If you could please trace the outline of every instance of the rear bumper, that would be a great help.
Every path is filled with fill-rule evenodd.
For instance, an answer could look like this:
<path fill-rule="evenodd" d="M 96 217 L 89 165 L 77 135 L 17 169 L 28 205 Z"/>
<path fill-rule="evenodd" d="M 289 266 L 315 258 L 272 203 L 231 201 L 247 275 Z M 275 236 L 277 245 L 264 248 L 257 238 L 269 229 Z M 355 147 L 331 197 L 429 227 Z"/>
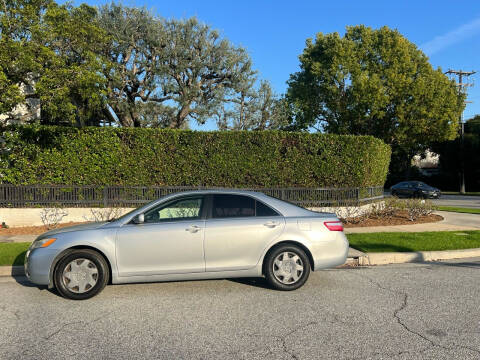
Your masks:
<path fill-rule="evenodd" d="M 335 238 L 334 236 L 332 240 L 322 241 L 315 245 L 315 248 L 312 254 L 314 261 L 314 266 L 313 271 L 329 268 L 337 266 L 342 265 L 346 262 L 348 254 L 349 247 L 349 243 L 344 233 L 342 232 L 336 232 Z"/>

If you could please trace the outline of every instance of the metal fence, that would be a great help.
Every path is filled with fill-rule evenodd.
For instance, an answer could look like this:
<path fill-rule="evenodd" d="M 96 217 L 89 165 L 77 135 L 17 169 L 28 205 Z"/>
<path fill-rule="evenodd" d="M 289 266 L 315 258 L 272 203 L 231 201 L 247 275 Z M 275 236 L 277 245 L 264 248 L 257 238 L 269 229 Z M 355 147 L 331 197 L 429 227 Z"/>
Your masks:
<path fill-rule="evenodd" d="M 0 184 L 0 207 L 13 207 L 17 208 L 58 206 L 65 207 L 135 207 L 150 201 L 172 193 L 190 190 L 209 189 L 223 189 L 211 187 L 188 187 L 184 186 L 174 187 L 159 187 L 95 186 L 46 185 L 24 186 L 17 186 L 5 184 Z M 288 201 L 304 207 L 316 207 L 349 205 L 363 203 L 383 198 L 383 187 L 367 187 L 365 188 L 244 188 L 240 190 L 250 190 L 262 192 L 273 197 Z"/>

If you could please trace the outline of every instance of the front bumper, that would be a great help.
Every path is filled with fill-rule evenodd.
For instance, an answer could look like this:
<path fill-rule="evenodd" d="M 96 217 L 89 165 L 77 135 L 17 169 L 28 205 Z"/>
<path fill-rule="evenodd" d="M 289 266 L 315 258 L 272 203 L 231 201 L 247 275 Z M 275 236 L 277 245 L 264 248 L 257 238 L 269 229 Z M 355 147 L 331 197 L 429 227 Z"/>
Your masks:
<path fill-rule="evenodd" d="M 24 269 L 25 267 L 25 273 L 28 279 L 32 282 L 38 285 L 49 285 L 50 270 L 51 266 L 59 252 L 57 249 L 40 248 L 34 249 L 28 249 L 25 260 Z"/>

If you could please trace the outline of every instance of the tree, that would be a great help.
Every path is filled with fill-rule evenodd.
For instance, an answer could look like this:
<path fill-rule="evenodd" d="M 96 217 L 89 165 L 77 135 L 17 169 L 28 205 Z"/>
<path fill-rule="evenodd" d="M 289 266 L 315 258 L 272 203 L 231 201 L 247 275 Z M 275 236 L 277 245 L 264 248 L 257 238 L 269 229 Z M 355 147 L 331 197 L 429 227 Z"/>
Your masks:
<path fill-rule="evenodd" d="M 458 94 L 455 84 L 444 75 L 440 69 L 434 70 L 423 53 L 397 31 L 386 27 L 376 30 L 363 26 L 347 27 L 344 38 L 337 33 L 327 34 L 318 33 L 315 42 L 307 40 L 306 47 L 300 58 L 301 70 L 289 78 L 288 98 L 294 108 L 295 118 L 294 126 L 298 129 L 306 129 L 310 127 L 332 133 L 370 135 L 376 136 L 392 146 L 395 156 L 403 162 L 403 169 L 409 168 L 410 160 L 415 153 L 426 148 L 434 141 L 452 139 L 457 136 L 458 120 L 464 105 L 464 95 Z M 391 169 L 400 167 L 398 161 L 393 161 Z"/>
<path fill-rule="evenodd" d="M 146 110 L 156 114 L 162 118 L 161 124 L 174 128 L 184 128 L 190 119 L 194 119 L 200 124 L 217 112 L 224 102 L 255 74 L 251 69 L 251 61 L 243 48 L 233 46 L 228 40 L 221 38 L 218 32 L 194 18 L 186 20 L 166 20 L 154 16 L 145 9 L 128 8 L 122 5 L 111 4 L 100 8 L 100 23 L 113 40 L 103 51 L 114 65 L 105 74 L 108 81 L 108 102 L 113 118 L 117 117 L 123 126 L 142 126 L 145 115 L 140 112 Z M 168 126 L 164 120 L 173 114 Z"/>
<path fill-rule="evenodd" d="M 465 132 L 468 133 L 476 134 L 480 136 L 480 115 L 476 115 L 470 119 L 466 121 L 465 126 Z"/>
<path fill-rule="evenodd" d="M 0 102 L 0 112 L 10 111 L 17 105 L 25 100 L 25 96 L 19 90 L 21 85 L 32 85 L 36 88 L 34 96 L 41 99 L 42 122 L 49 124 L 64 124 L 81 126 L 87 124 L 97 123 L 97 112 L 103 100 L 102 92 L 103 78 L 100 72 L 104 64 L 103 60 L 96 55 L 96 45 L 105 40 L 104 33 L 96 24 L 96 10 L 86 5 L 75 7 L 68 5 L 59 5 L 49 0 L 21 0 L 17 1 L 5 0 L 0 5 L 0 87 L 2 91 L 2 98 Z"/>
<path fill-rule="evenodd" d="M 5 113 L 10 111 L 17 105 L 23 102 L 25 98 L 20 89 L 21 85 L 28 83 L 27 78 L 30 73 L 39 70 L 39 65 L 36 59 L 40 53 L 40 49 L 31 42 L 33 33 L 40 23 L 42 13 L 51 2 L 47 0 L 31 1 L 4 0 L 0 4 L 0 113 Z"/>
<path fill-rule="evenodd" d="M 84 4 L 74 8 L 71 4 L 63 5 L 50 4 L 46 9 L 38 36 L 36 42 L 41 44 L 43 53 L 42 65 L 36 85 L 36 90 L 40 98 L 42 109 L 42 122 L 50 124 L 60 124 L 80 126 L 93 125 L 98 125 L 103 118 L 102 111 L 105 101 L 105 79 L 102 74 L 103 68 L 108 67 L 108 63 L 99 53 L 100 48 L 104 42 L 108 41 L 107 35 L 98 25 L 96 9 Z"/>
<path fill-rule="evenodd" d="M 119 121 L 122 126 L 141 126 L 141 109 L 145 109 L 144 103 L 150 104 L 146 107 L 151 112 L 155 104 L 160 104 L 169 98 L 163 95 L 160 86 L 166 54 L 164 50 L 166 41 L 163 20 L 155 17 L 144 8 L 132 8 L 112 3 L 99 8 L 99 20 L 102 27 L 110 37 L 110 41 L 104 44 L 102 51 L 104 56 L 109 59 L 111 66 L 104 69 L 104 74 L 107 80 L 107 103 L 104 110 L 105 115 L 113 122 Z"/>
<path fill-rule="evenodd" d="M 233 108 L 227 109 L 223 109 L 216 114 L 218 128 L 222 130 L 256 130 L 279 129 L 288 125 L 290 120 L 288 110 L 288 105 L 285 99 L 274 94 L 273 89 L 268 81 L 261 81 L 258 90 L 250 86 L 239 92 L 237 96 L 229 100 L 233 104 Z"/>

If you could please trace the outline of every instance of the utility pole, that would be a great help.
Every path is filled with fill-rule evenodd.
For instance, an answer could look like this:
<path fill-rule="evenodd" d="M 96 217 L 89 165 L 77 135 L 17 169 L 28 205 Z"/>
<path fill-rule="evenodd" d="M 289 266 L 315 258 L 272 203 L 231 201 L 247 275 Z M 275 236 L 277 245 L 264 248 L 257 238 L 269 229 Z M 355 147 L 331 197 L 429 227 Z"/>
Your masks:
<path fill-rule="evenodd" d="M 462 113 L 459 120 L 460 128 L 461 141 L 460 156 L 461 157 L 460 162 L 460 193 L 465 195 L 465 172 L 464 149 L 464 128 L 463 113 Z M 445 74 L 458 76 L 458 80 L 457 84 L 459 93 L 466 92 L 466 87 L 474 85 L 471 83 L 464 83 L 463 80 L 464 77 L 468 77 L 476 73 L 475 71 L 469 71 L 455 70 L 449 69 Z"/>

